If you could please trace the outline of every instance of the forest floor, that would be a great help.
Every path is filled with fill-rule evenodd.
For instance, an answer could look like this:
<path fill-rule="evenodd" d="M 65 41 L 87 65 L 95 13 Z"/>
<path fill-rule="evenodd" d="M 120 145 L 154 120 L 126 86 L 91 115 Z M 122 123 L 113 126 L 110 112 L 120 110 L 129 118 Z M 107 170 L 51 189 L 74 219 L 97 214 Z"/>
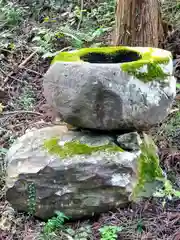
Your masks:
<path fill-rule="evenodd" d="M 69 239 L 62 229 L 56 231 L 53 235 L 45 236 L 41 234 L 43 227 L 45 223 L 21 213 L 14 212 L 6 200 L 5 195 L 5 172 L 6 166 L 4 158 L 9 148 L 16 139 L 23 134 L 27 129 L 35 127 L 39 128 L 43 126 L 52 125 L 55 121 L 55 117 L 47 105 L 43 95 L 42 82 L 42 77 L 47 70 L 54 53 L 60 50 L 69 50 L 83 47 L 107 45 L 111 44 L 111 37 L 114 24 L 114 0 L 98 1 L 91 0 L 85 1 L 72 0 L 48 1 L 44 0 L 20 1 L 6 1 L 0 0 L 0 102 L 2 105 L 2 112 L 0 116 L 0 236 L 0 240 L 35 240 L 42 239 L 46 240 L 55 239 Z M 100 229 L 105 226 L 111 226 L 122 227 L 117 239 L 130 240 L 143 240 L 147 239 L 151 240 L 180 240 L 180 199 L 166 199 L 166 204 L 163 206 L 162 200 L 153 199 L 149 199 L 140 203 L 133 204 L 124 209 L 117 209 L 115 213 L 110 212 L 93 219 L 69 223 L 64 227 L 75 231 L 74 235 L 80 236 L 72 239 L 84 240 L 100 240 Z M 180 103 L 178 97 L 173 106 L 174 112 L 167 118 L 165 122 L 156 128 L 156 132 L 153 136 L 159 147 L 160 152 L 161 166 L 166 172 L 169 178 L 173 183 L 175 187 L 180 188 L 180 146 L 180 114 L 179 109 Z M 166 0 L 163 6 L 163 13 L 172 24 L 176 27 L 180 22 L 180 5 L 174 0 Z M 91 230 L 86 239 L 87 229 Z M 180 35 L 179 37 L 179 48 L 180 46 Z M 178 38 L 175 43 L 178 44 Z"/>

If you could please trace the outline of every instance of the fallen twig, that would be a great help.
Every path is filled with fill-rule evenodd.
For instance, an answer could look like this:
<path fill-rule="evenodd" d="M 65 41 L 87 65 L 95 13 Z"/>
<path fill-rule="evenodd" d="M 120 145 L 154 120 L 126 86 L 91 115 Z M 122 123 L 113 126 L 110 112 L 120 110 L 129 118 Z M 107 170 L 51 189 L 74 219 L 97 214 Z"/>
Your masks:
<path fill-rule="evenodd" d="M 44 75 L 40 73 L 31 69 L 27 68 L 23 66 L 22 66 L 18 68 L 24 69 L 29 72 L 33 73 L 40 76 L 42 76 Z"/>
<path fill-rule="evenodd" d="M 12 52 L 12 51 L 2 48 L 0 48 L 0 52 L 3 51 L 3 52 L 7 52 L 11 54 Z"/>
<path fill-rule="evenodd" d="M 37 50 L 35 51 L 31 54 L 19 65 L 18 66 L 17 68 L 21 68 L 34 56 L 37 52 Z M 4 86 L 7 82 L 9 78 L 10 77 L 11 77 L 14 72 L 15 71 L 11 71 L 4 80 L 3 84 L 2 85 L 3 88 Z"/>
<path fill-rule="evenodd" d="M 16 78 L 17 77 L 11 76 L 8 77 L 11 78 L 16 81 L 22 83 L 22 81 L 21 80 Z M 7 75 L 5 71 L 4 70 L 0 68 L 0 71 L 5 75 Z"/>
<path fill-rule="evenodd" d="M 15 111 L 4 112 L 0 113 L 3 115 L 7 115 L 22 114 L 33 114 L 42 116 L 44 115 L 38 112 L 25 110 L 21 110 L 17 111 L 19 110 Z"/>
<path fill-rule="evenodd" d="M 175 108 L 175 109 L 170 110 L 169 115 L 175 112 L 178 112 L 179 110 L 179 108 Z"/>
<path fill-rule="evenodd" d="M 70 235 L 65 233 L 61 231 L 61 235 L 66 237 L 67 240 L 73 240 L 73 239 Z"/>

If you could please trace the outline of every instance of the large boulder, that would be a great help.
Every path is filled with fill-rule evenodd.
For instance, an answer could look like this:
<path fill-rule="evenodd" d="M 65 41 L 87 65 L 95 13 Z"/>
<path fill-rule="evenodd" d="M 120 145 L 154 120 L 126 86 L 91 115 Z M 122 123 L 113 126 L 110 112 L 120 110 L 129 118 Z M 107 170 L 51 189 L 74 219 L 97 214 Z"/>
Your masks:
<path fill-rule="evenodd" d="M 140 155 L 140 150 L 129 152 L 125 151 L 115 143 L 117 142 L 114 136 L 96 135 L 91 133 L 87 133 L 72 131 L 68 131 L 66 127 L 60 126 L 53 126 L 27 132 L 24 136 L 20 137 L 11 147 L 6 157 L 7 165 L 7 177 L 6 181 L 7 191 L 7 200 L 11 203 L 13 207 L 20 211 L 29 212 L 40 218 L 45 219 L 53 216 L 56 210 L 62 211 L 66 215 L 74 219 L 93 215 L 123 206 L 129 202 L 132 193 L 137 181 L 137 160 Z M 137 145 L 141 142 L 137 141 Z"/>
<path fill-rule="evenodd" d="M 173 75 L 173 66 L 171 53 L 167 51 L 159 49 L 148 48 L 112 47 L 106 48 L 83 49 L 73 52 L 67 52 L 57 55 L 51 65 L 44 78 L 44 93 L 48 103 L 58 113 L 62 120 L 70 124 L 81 128 L 105 130 L 113 130 L 136 131 L 147 130 L 158 123 L 165 119 L 169 112 L 174 98 L 176 94 L 176 81 Z"/>

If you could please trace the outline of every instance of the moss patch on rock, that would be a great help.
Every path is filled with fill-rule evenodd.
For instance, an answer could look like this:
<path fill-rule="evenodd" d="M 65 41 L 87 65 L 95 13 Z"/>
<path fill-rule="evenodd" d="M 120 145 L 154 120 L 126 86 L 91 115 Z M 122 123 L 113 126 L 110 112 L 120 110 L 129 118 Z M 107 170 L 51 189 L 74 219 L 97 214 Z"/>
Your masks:
<path fill-rule="evenodd" d="M 147 82 L 158 79 L 162 80 L 168 77 L 171 74 L 165 73 L 160 65 L 161 64 L 167 65 L 172 57 L 171 54 L 164 56 L 157 56 L 152 54 L 156 52 L 155 51 L 153 48 L 149 48 L 149 51 L 142 53 L 141 52 L 142 58 L 142 59 L 132 62 L 124 63 L 121 65 L 121 69 L 131 75 L 133 75 L 139 79 L 145 81 L 143 82 Z M 143 73 L 142 68 L 145 67 L 146 67 L 146 69 Z"/>
<path fill-rule="evenodd" d="M 153 141 L 150 137 L 145 134 L 144 135 L 144 139 L 140 147 L 141 153 L 138 159 L 137 166 L 137 173 L 138 179 L 135 187 L 133 193 L 133 198 L 135 199 L 139 197 L 143 191 L 144 191 L 148 193 L 148 191 L 150 192 L 153 190 L 155 191 L 156 189 L 144 189 L 146 188 L 146 184 L 150 184 L 148 185 L 154 184 L 154 182 L 164 179 L 163 172 L 160 166 L 159 160 L 158 156 L 156 152 L 156 147 Z"/>
<path fill-rule="evenodd" d="M 166 78 L 171 74 L 169 73 L 164 73 L 162 65 L 167 65 L 172 58 L 172 54 L 167 51 L 154 48 L 142 47 L 133 47 L 120 46 L 116 47 L 109 47 L 89 48 L 85 48 L 72 52 L 61 52 L 54 57 L 52 64 L 58 61 L 65 62 L 84 62 L 84 59 L 86 59 L 85 61 L 93 63 L 109 63 L 120 64 L 122 71 L 126 72 L 130 75 L 132 75 L 136 77 L 144 82 L 148 82 L 154 80 L 162 80 Z M 96 59 L 92 61 L 92 54 L 94 54 L 94 59 L 96 56 Z M 145 69 L 141 69 L 144 67 Z"/>
<path fill-rule="evenodd" d="M 84 62 L 82 59 L 89 54 L 104 54 L 104 55 L 113 57 L 113 56 L 117 55 L 117 53 L 125 52 L 129 52 L 140 55 L 139 56 L 140 59 L 141 57 L 141 56 L 139 52 L 133 48 L 131 47 L 125 47 L 119 46 L 121 47 L 107 47 L 89 48 L 84 48 L 71 52 L 61 52 L 55 56 L 52 62 L 52 64 L 59 61 L 64 62 Z"/>
<path fill-rule="evenodd" d="M 58 143 L 60 139 L 56 137 L 45 141 L 44 144 L 44 148 L 51 154 L 56 155 L 62 158 L 70 157 L 76 155 L 90 155 L 94 152 L 102 151 L 115 152 L 122 152 L 125 151 L 116 145 L 110 144 L 109 144 L 101 146 L 90 146 L 86 144 L 80 143 L 80 141 L 73 141 L 67 142 L 63 145 L 65 146 L 60 146 Z"/>

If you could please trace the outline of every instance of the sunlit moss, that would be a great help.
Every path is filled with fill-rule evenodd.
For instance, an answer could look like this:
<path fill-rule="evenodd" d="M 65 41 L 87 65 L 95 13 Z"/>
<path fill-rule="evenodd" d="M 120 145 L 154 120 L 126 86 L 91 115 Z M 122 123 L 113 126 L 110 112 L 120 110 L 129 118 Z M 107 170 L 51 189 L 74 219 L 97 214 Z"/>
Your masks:
<path fill-rule="evenodd" d="M 158 156 L 156 152 L 156 147 L 152 139 L 146 135 L 144 133 L 144 139 L 140 147 L 141 153 L 137 161 L 137 182 L 135 188 L 134 187 L 133 198 L 134 198 L 138 197 L 139 193 L 140 195 L 143 190 L 148 191 L 148 189 L 145 189 L 146 183 L 152 183 L 159 180 L 160 179 L 164 179 L 163 172 L 160 166 L 159 160 Z"/>
<path fill-rule="evenodd" d="M 167 51 L 161 51 L 163 52 L 157 51 L 160 49 L 152 48 L 130 47 L 122 46 L 118 46 L 116 47 L 109 47 L 89 48 L 85 48 L 72 52 L 61 52 L 55 56 L 55 57 L 52 62 L 53 63 L 54 63 L 58 61 L 65 62 L 83 62 L 82 58 L 88 54 L 91 53 L 100 53 L 104 54 L 108 56 L 113 56 L 113 54 L 117 54 L 117 52 L 126 51 L 137 52 L 140 57 L 139 59 L 135 61 L 125 62 L 120 64 L 122 71 L 127 72 L 127 73 L 136 77 L 144 82 L 148 82 L 154 80 L 160 79 L 161 80 L 165 79 L 166 77 L 170 75 L 170 73 L 165 73 L 160 65 L 161 64 L 165 65 L 168 64 L 172 57 L 171 53 Z M 142 71 L 142 67 L 146 66 L 147 70 L 143 72 Z"/>
<path fill-rule="evenodd" d="M 163 72 L 163 70 L 160 64 L 165 64 L 165 65 L 169 63 L 171 56 L 172 55 L 166 56 L 153 56 L 153 48 L 149 48 L 149 51 L 146 52 L 142 54 L 142 59 L 132 62 L 123 63 L 121 66 L 121 69 L 129 74 L 136 76 L 137 78 L 142 80 L 145 82 L 147 82 L 158 79 L 162 80 L 166 78 L 170 75 L 168 74 Z M 146 71 L 142 72 L 142 67 L 144 67 L 145 66 L 147 68 Z"/>
<path fill-rule="evenodd" d="M 62 158 L 69 157 L 76 155 L 80 155 L 82 154 L 86 155 L 90 155 L 94 152 L 102 151 L 115 152 L 122 152 L 125 151 L 116 145 L 111 144 L 107 144 L 102 146 L 90 146 L 86 144 L 81 143 L 78 141 L 73 141 L 67 142 L 63 145 L 65 146 L 61 146 L 57 143 L 59 142 L 59 138 L 54 138 L 47 140 L 44 142 L 44 146 L 45 148 L 50 154 L 57 155 Z"/>
<path fill-rule="evenodd" d="M 83 48 L 76 51 L 70 52 L 61 52 L 57 54 L 54 58 L 52 62 L 52 64 L 58 61 L 65 62 L 83 62 L 83 60 L 81 60 L 81 58 L 90 53 L 101 53 L 109 55 L 114 53 L 115 54 L 119 51 L 125 51 L 125 50 L 129 51 L 133 51 L 137 53 L 138 52 L 134 49 L 129 47 L 119 46 L 121 47 L 106 47 L 88 48 Z"/>

